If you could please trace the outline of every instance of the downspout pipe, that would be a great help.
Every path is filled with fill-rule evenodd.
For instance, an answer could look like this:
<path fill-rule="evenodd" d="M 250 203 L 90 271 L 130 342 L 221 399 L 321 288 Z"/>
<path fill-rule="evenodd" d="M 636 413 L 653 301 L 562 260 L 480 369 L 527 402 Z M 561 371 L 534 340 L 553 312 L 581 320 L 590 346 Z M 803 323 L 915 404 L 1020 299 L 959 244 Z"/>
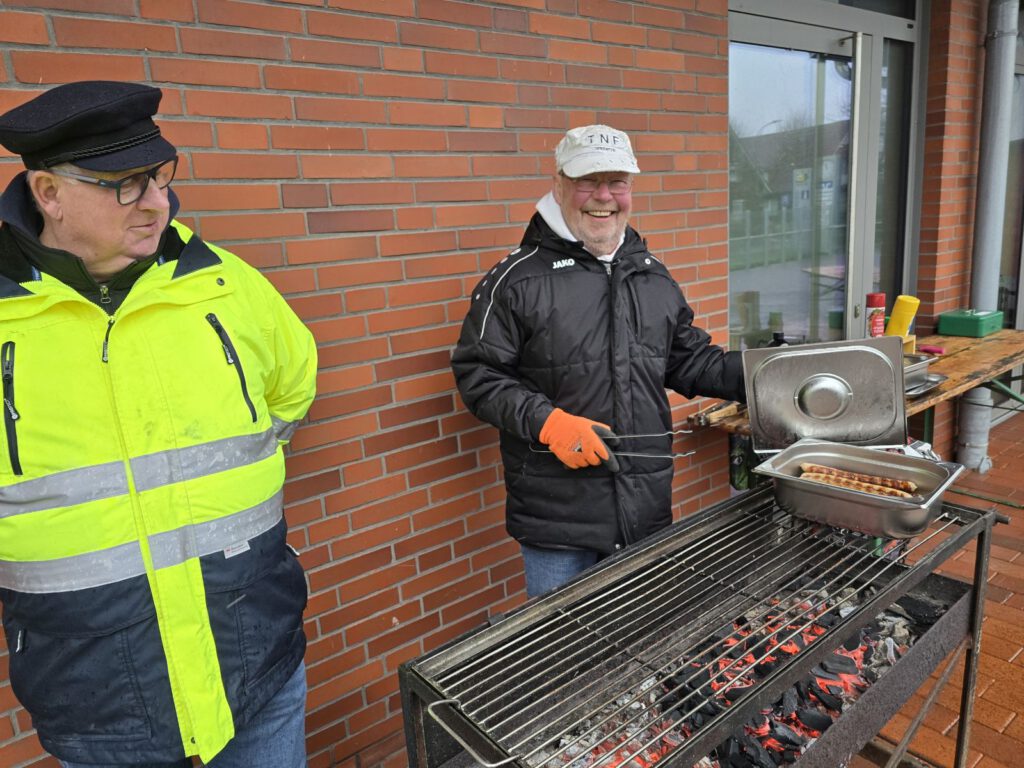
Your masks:
<path fill-rule="evenodd" d="M 983 97 L 971 275 L 971 307 L 978 310 L 997 310 L 998 284 L 1005 213 L 1012 99 L 1019 0 L 991 0 L 988 9 Z M 968 468 L 984 473 L 993 466 L 987 452 L 993 402 L 991 392 L 979 386 L 960 398 L 956 460 Z"/>

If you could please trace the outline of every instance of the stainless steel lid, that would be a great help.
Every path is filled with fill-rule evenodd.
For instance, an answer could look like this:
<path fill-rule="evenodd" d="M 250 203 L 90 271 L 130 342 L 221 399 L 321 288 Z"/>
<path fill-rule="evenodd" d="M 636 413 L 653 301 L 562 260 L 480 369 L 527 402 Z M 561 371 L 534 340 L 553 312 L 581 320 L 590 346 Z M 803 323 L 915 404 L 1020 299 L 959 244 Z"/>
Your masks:
<path fill-rule="evenodd" d="M 866 446 L 904 445 L 907 437 L 903 376 L 902 340 L 898 337 L 884 337 L 784 347 L 745 350 L 742 354 L 749 415 L 754 450 L 763 453 L 781 450 L 800 439 L 809 438 Z"/>

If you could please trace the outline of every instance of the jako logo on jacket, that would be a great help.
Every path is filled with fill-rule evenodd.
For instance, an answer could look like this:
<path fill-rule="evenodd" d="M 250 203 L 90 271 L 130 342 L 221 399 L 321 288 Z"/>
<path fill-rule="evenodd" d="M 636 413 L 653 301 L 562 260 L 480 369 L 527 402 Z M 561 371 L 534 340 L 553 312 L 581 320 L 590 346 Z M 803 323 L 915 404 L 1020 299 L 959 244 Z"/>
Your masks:
<path fill-rule="evenodd" d="M 557 269 L 565 267 L 574 266 L 576 261 L 572 258 L 567 258 L 553 262 L 552 269 Z"/>

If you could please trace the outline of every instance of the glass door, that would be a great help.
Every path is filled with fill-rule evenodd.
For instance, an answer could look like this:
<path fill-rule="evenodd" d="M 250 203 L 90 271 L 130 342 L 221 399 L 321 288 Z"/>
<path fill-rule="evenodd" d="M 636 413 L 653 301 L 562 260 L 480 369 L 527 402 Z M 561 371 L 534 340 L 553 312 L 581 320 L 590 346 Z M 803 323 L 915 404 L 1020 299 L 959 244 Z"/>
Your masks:
<path fill-rule="evenodd" d="M 730 345 L 734 349 L 764 346 L 780 334 L 789 344 L 866 337 L 865 301 L 867 293 L 885 292 L 889 309 L 899 293 L 913 293 L 916 265 L 910 251 L 914 246 L 908 220 L 912 159 L 915 55 L 913 23 L 887 24 L 883 15 L 823 3 L 737 0 L 730 3 L 729 93 L 730 179 Z"/>
<path fill-rule="evenodd" d="M 731 42 L 729 71 L 730 201 L 730 327 L 739 348 L 764 346 L 779 332 L 792 341 L 809 342 L 843 338 L 848 279 L 851 138 L 853 130 L 853 59 L 836 34 L 811 51 L 740 42 Z"/>

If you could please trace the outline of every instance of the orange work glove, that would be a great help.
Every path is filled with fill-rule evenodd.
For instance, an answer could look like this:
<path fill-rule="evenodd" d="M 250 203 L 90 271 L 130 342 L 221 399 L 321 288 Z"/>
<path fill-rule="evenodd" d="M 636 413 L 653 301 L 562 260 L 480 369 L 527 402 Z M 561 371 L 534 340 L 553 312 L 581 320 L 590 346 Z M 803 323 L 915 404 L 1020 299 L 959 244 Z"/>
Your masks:
<path fill-rule="evenodd" d="M 540 440 L 569 468 L 576 469 L 588 466 L 594 466 L 604 462 L 612 472 L 618 471 L 618 462 L 599 435 L 608 438 L 615 438 L 608 425 L 570 414 L 557 407 L 545 421 L 540 434 Z"/>

